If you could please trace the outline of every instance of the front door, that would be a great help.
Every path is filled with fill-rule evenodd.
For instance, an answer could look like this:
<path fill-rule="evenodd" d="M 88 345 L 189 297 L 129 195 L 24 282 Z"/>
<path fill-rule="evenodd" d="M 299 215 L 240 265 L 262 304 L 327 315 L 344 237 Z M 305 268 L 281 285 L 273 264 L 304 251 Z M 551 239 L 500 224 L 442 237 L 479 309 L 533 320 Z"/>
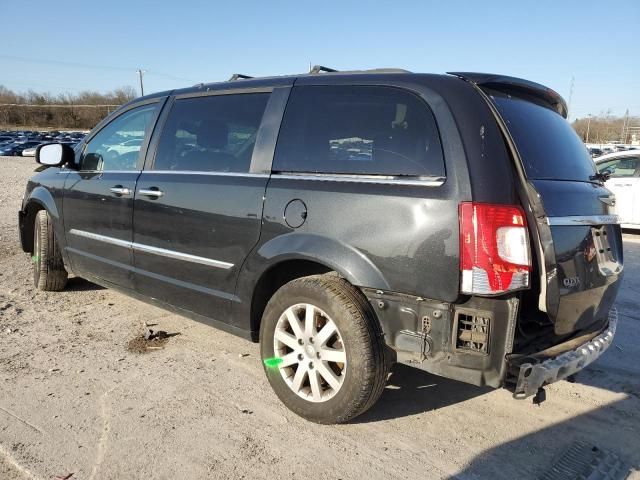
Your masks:
<path fill-rule="evenodd" d="M 145 295 L 219 321 L 228 322 L 231 304 L 235 301 L 235 283 L 243 261 L 259 240 L 263 200 L 268 174 L 250 173 L 254 145 L 270 93 L 216 94 L 180 97 L 173 103 L 159 137 L 153 165 L 143 171 L 138 181 L 135 198 L 133 247 L 136 277 L 136 290 Z"/>
<path fill-rule="evenodd" d="M 133 286 L 131 241 L 132 236 L 133 200 L 137 179 L 140 174 L 146 142 L 160 103 L 156 101 L 128 109 L 120 114 L 98 131 L 86 144 L 81 154 L 79 170 L 72 170 L 66 179 L 63 201 L 64 222 L 67 250 L 73 271 L 81 276 L 94 276 L 113 284 L 128 288 Z"/>

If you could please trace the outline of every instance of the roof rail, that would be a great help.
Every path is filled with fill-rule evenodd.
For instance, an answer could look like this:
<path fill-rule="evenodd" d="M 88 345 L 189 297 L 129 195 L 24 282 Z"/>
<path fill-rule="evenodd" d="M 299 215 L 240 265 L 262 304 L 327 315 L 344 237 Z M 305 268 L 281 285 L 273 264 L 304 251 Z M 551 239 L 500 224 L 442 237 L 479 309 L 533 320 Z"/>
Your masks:
<path fill-rule="evenodd" d="M 230 77 L 228 81 L 233 81 L 241 79 L 249 79 L 254 78 L 254 77 L 238 73 L 235 73 Z"/>
<path fill-rule="evenodd" d="M 335 72 L 339 71 L 338 70 L 327 67 L 320 65 L 315 65 L 310 69 L 309 74 L 316 74 L 322 72 L 330 73 Z"/>

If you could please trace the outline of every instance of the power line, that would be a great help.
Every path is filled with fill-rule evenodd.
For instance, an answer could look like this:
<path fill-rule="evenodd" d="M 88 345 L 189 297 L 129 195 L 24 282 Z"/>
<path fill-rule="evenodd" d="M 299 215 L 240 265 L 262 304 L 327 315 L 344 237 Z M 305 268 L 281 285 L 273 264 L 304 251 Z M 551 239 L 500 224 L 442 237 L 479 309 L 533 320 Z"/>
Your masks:
<path fill-rule="evenodd" d="M 105 108 L 107 107 L 112 108 L 121 106 L 121 104 L 26 104 L 6 103 L 4 104 L 0 104 L 0 107 L 20 107 L 43 108 Z"/>
<path fill-rule="evenodd" d="M 98 69 L 120 71 L 124 72 L 133 70 L 132 67 L 111 66 L 105 65 L 90 64 L 78 62 L 73 62 L 61 60 L 52 60 L 31 58 L 11 55 L 0 54 L 0 58 L 29 63 L 35 63 L 55 65 L 76 68 Z M 198 83 L 194 80 L 181 77 L 161 72 L 149 71 L 148 74 L 154 76 L 163 77 L 175 80 L 193 83 Z"/>

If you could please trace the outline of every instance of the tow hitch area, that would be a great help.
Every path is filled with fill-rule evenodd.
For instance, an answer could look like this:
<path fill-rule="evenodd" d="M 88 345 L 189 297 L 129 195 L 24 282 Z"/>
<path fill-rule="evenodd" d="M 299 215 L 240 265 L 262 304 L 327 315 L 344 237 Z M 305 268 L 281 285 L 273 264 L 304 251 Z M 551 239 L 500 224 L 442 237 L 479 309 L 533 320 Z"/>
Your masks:
<path fill-rule="evenodd" d="M 615 333 L 617 322 L 617 312 L 614 306 L 610 311 L 608 317 L 608 328 L 594 338 L 557 356 L 535 363 L 536 355 L 531 355 L 526 358 L 533 360 L 521 364 L 519 368 L 518 380 L 513 394 L 515 399 L 523 399 L 535 394 L 534 403 L 541 403 L 545 397 L 544 392 L 540 393 L 542 387 L 571 376 L 593 362 L 602 355 L 612 343 Z M 552 348 L 562 347 L 560 345 Z"/>
<path fill-rule="evenodd" d="M 533 398 L 533 404 L 537 405 L 541 405 L 546 399 L 546 392 L 544 388 L 540 388 Z"/>

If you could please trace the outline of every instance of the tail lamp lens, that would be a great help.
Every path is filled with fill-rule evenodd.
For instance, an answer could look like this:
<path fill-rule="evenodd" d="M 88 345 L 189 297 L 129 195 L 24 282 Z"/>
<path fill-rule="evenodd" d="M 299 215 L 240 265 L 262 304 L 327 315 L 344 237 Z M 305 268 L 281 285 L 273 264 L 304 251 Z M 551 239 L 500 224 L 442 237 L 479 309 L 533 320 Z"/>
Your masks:
<path fill-rule="evenodd" d="M 459 209 L 460 235 L 461 293 L 484 295 L 494 295 L 528 287 L 530 280 L 531 261 L 526 220 L 523 210 L 519 206 L 490 204 L 471 202 L 462 202 Z"/>

